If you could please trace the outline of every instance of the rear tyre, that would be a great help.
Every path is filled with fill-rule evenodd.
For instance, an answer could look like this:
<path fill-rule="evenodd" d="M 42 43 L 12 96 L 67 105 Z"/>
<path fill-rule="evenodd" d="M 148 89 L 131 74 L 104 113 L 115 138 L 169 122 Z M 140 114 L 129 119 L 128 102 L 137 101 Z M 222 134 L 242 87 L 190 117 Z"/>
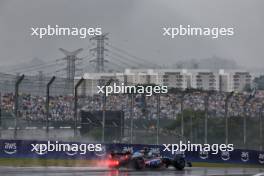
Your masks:
<path fill-rule="evenodd" d="M 172 163 L 174 167 L 178 170 L 183 170 L 184 169 L 186 164 L 185 159 L 184 157 L 180 156 L 176 156 L 173 161 L 173 163 Z"/>
<path fill-rule="evenodd" d="M 165 168 L 168 168 L 171 164 L 171 162 L 169 158 L 162 158 L 162 161 L 165 166 Z"/>
<path fill-rule="evenodd" d="M 145 167 L 145 163 L 143 158 L 139 157 L 140 158 L 135 158 L 132 160 L 132 164 L 133 168 L 137 170 L 141 170 Z"/>
<path fill-rule="evenodd" d="M 187 166 L 190 167 L 192 167 L 192 163 L 191 162 L 187 162 Z"/>

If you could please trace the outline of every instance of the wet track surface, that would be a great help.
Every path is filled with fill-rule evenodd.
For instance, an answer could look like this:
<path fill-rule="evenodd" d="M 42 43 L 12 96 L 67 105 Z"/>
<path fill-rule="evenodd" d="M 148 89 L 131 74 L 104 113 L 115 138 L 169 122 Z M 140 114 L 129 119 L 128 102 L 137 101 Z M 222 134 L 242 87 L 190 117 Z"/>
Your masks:
<path fill-rule="evenodd" d="M 264 175 L 264 169 L 254 168 L 249 168 L 245 169 L 241 168 L 198 168 L 194 167 L 190 168 L 187 168 L 183 171 L 177 171 L 171 168 L 162 170 L 154 170 L 138 171 L 125 169 L 115 170 L 109 170 L 105 168 L 101 168 L 79 167 L 0 167 L 0 176 L 13 176 L 17 175 L 22 176 L 85 176 L 89 175 L 96 176 L 127 176 L 131 175 L 146 176 L 157 176 L 161 175 L 166 176 L 173 176 L 171 175 L 181 176 L 190 175 L 188 176 L 217 175 L 258 175 L 256 176 Z"/>

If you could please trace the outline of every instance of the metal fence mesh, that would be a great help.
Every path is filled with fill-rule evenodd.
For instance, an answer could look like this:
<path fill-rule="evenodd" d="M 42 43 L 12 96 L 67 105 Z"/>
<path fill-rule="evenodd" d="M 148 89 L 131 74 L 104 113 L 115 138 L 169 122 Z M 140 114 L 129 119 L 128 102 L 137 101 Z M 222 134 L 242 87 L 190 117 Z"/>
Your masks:
<path fill-rule="evenodd" d="M 20 85 L 16 97 L 16 83 L 20 76 L 1 74 L 0 79 L 1 107 L 1 138 L 45 139 L 70 140 L 102 141 L 103 126 L 102 121 L 96 122 L 92 120 L 88 122 L 89 128 L 89 133 L 83 134 L 81 132 L 83 125 L 81 118 L 81 111 L 119 111 L 123 113 L 124 120 L 121 126 L 113 122 L 106 122 L 104 131 L 105 137 L 104 142 L 145 143 L 150 144 L 161 143 L 177 143 L 181 140 L 190 141 L 193 143 L 224 143 L 228 140 L 229 143 L 233 143 L 236 148 L 261 149 L 263 144 L 263 125 L 262 121 L 263 111 L 263 95 L 252 96 L 248 93 L 236 93 L 226 101 L 229 93 L 200 91 L 196 90 L 188 91 L 171 90 L 168 94 L 162 94 L 149 96 L 142 94 L 112 94 L 108 96 L 87 93 L 87 83 L 82 83 L 78 89 L 78 95 L 74 94 L 73 85 L 77 85 L 73 81 L 62 78 L 56 78 L 50 87 L 49 95 L 48 112 L 47 111 L 47 84 L 53 77 L 25 76 Z"/>

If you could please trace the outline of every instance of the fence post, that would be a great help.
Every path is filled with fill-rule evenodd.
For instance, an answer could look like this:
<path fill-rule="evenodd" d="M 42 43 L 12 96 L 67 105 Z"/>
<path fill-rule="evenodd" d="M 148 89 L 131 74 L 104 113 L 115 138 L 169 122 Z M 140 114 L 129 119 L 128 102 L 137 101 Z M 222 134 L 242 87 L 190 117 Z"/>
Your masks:
<path fill-rule="evenodd" d="M 51 85 L 54 81 L 56 77 L 54 76 L 53 76 L 48 83 L 46 87 L 46 133 L 48 138 L 49 130 L 49 110 L 50 94 L 50 87 Z"/>
<path fill-rule="evenodd" d="M 259 120 L 259 137 L 260 139 L 259 138 L 260 143 L 259 150 L 262 151 L 263 149 L 263 113 L 264 105 L 263 103 L 260 109 Z"/>
<path fill-rule="evenodd" d="M 181 108 L 180 106 L 181 118 L 181 140 L 185 139 L 184 138 L 184 113 L 183 115 L 184 111 L 183 113 L 184 107 L 183 108 L 184 104 L 184 96 L 185 96 L 183 91 L 180 99 L 181 102 L 180 103 Z"/>
<path fill-rule="evenodd" d="M 114 79 L 111 79 L 105 84 L 104 89 L 103 101 L 102 114 L 102 140 L 101 138 L 102 142 L 105 142 L 105 120 L 106 106 L 106 86 L 109 86 L 113 80 Z"/>
<path fill-rule="evenodd" d="M 193 142 L 193 120 L 194 116 L 193 118 L 194 114 L 194 110 L 192 110 L 192 114 L 190 116 L 190 141 Z M 193 108 L 192 107 L 192 109 L 193 109 Z"/>
<path fill-rule="evenodd" d="M 81 78 L 77 83 L 75 86 L 74 93 L 74 137 L 78 136 L 77 135 L 77 118 L 78 102 L 78 88 L 84 80 L 84 78 Z"/>
<path fill-rule="evenodd" d="M 160 94 L 157 94 L 157 127 L 156 142 L 157 146 L 159 144 L 159 140 L 160 126 Z"/>
<path fill-rule="evenodd" d="M 15 117 L 15 124 L 14 135 L 14 139 L 18 138 L 17 137 L 17 130 L 18 116 L 19 102 L 18 103 L 19 93 L 19 86 L 20 84 L 23 80 L 25 76 L 24 75 L 24 74 L 18 78 L 15 84 L 15 98 L 14 96 L 15 100 L 15 107 L 14 111 Z"/>
<path fill-rule="evenodd" d="M 204 127 L 204 144 L 207 144 L 208 142 L 208 105 L 209 97 L 208 93 L 205 97 L 205 103 L 204 101 L 205 105 L 204 103 L 205 111 Z"/>
<path fill-rule="evenodd" d="M 133 118 L 134 114 L 134 95 L 133 94 L 129 95 L 131 96 L 131 100 L 130 104 L 131 102 L 130 117 L 130 142 L 132 145 L 133 141 L 133 131 L 134 117 Z"/>
<path fill-rule="evenodd" d="M 225 102 L 225 144 L 227 145 L 229 141 L 229 122 L 228 124 L 229 120 L 229 102 L 228 102 L 231 97 L 232 97 L 234 92 L 232 92 L 226 97 Z"/>
<path fill-rule="evenodd" d="M 3 124 L 2 119 L 2 95 L 0 91 L 0 138 L 2 138 L 2 122 Z"/>
<path fill-rule="evenodd" d="M 245 101 L 243 104 L 243 117 L 244 115 L 243 120 L 243 143 L 245 148 L 243 149 L 247 149 L 248 145 L 247 147 L 247 104 L 253 97 L 250 95 Z"/>

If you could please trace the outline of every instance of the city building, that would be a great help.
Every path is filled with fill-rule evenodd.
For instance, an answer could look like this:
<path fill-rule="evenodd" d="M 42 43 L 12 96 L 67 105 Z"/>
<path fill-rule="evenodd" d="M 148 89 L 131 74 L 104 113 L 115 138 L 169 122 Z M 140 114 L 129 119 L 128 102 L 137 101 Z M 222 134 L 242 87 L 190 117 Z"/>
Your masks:
<path fill-rule="evenodd" d="M 196 89 L 207 90 L 219 90 L 219 76 L 218 72 L 216 72 L 209 70 L 189 70 L 189 71 L 191 74 L 191 87 Z"/>
<path fill-rule="evenodd" d="M 111 78 L 112 83 L 128 85 L 147 84 L 152 84 L 168 86 L 168 88 L 176 88 L 184 90 L 190 88 L 205 90 L 211 90 L 227 92 L 236 91 L 240 92 L 244 90 L 251 87 L 252 83 L 252 76 L 250 72 L 243 70 L 218 70 L 196 69 L 136 69 L 125 69 L 125 71 L 117 73 L 85 73 L 83 77 L 85 80 L 80 91 L 89 95 L 97 93 L 98 89 L 97 86 L 100 85 L 100 86 L 105 85 Z"/>
<path fill-rule="evenodd" d="M 219 71 L 220 77 L 220 90 L 228 92 L 235 91 L 241 92 L 247 88 L 251 88 L 253 79 L 251 73 L 248 72 L 243 70 L 221 70 Z"/>

